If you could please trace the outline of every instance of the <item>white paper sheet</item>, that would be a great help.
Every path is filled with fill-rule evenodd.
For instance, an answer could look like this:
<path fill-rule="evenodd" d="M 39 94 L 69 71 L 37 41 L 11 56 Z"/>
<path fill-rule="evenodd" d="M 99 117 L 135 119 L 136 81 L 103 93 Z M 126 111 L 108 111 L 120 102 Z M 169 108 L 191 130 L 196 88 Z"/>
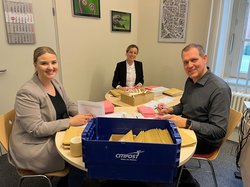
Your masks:
<path fill-rule="evenodd" d="M 80 100 L 78 102 L 78 108 L 79 114 L 87 113 L 91 113 L 92 114 L 96 117 L 105 115 L 104 104 L 103 102 L 96 102 Z"/>
<path fill-rule="evenodd" d="M 152 108 L 156 109 L 158 105 L 158 104 L 162 103 L 167 104 L 171 103 L 173 100 L 173 98 L 168 96 L 167 96 L 163 98 L 158 100 L 153 100 L 149 102 L 144 104 L 144 106 L 152 107 Z"/>
<path fill-rule="evenodd" d="M 145 117 L 143 115 L 139 113 L 133 114 L 129 114 L 125 112 L 114 112 L 116 113 L 107 114 L 104 116 L 103 117 L 119 118 L 134 118 L 141 119 Z"/>

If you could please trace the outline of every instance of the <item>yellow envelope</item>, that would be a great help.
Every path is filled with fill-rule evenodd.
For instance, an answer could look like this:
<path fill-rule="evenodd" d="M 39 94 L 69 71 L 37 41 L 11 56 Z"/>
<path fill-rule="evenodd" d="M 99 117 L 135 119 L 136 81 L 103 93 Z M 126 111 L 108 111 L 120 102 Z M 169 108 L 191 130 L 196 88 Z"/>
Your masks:
<path fill-rule="evenodd" d="M 177 128 L 182 139 L 181 147 L 182 145 L 182 147 L 191 145 L 195 143 L 196 143 L 195 139 L 193 138 L 185 132 L 187 129 L 179 128 Z"/>
<path fill-rule="evenodd" d="M 173 144 L 173 141 L 167 129 L 162 129 L 164 130 L 160 129 L 158 131 L 162 142 L 166 144 Z"/>
<path fill-rule="evenodd" d="M 109 139 L 109 141 L 120 141 L 121 139 L 124 135 L 125 134 L 112 134 Z"/>
<path fill-rule="evenodd" d="M 118 97 L 122 95 L 120 94 L 124 92 L 124 91 L 117 89 L 112 89 L 114 90 L 110 90 L 110 92 L 113 96 Z"/>
<path fill-rule="evenodd" d="M 81 136 L 82 133 L 84 128 L 82 127 L 84 126 L 76 127 L 71 126 L 66 130 L 65 135 L 63 141 L 63 147 L 65 148 L 69 148 L 71 138 L 78 136 Z"/>
<path fill-rule="evenodd" d="M 140 132 L 134 139 L 135 142 L 144 142 L 145 141 L 144 138 L 144 131 L 140 131 Z"/>
<path fill-rule="evenodd" d="M 162 143 L 161 139 L 158 132 L 157 133 L 158 129 L 151 129 L 146 131 L 145 132 L 145 142 L 148 143 Z"/>
<path fill-rule="evenodd" d="M 129 132 L 122 137 L 119 141 L 128 142 L 134 142 L 134 140 L 132 130 L 129 131 Z"/>

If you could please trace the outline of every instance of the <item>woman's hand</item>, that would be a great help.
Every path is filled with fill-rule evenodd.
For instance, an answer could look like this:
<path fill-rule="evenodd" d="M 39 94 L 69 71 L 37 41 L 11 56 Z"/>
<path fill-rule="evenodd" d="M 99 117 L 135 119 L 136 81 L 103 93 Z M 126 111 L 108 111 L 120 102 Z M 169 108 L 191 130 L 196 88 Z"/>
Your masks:
<path fill-rule="evenodd" d="M 124 91 L 128 90 L 127 89 L 127 87 L 118 86 L 120 87 L 117 89 Z"/>
<path fill-rule="evenodd" d="M 139 83 L 133 87 L 137 88 L 135 89 L 138 89 L 142 87 L 142 85 L 143 84 Z"/>
<path fill-rule="evenodd" d="M 89 121 L 90 120 L 94 117 L 93 116 L 92 114 L 77 114 L 79 115 L 75 115 L 75 116 L 70 118 L 69 122 L 70 126 L 78 126 L 87 124 Z"/>

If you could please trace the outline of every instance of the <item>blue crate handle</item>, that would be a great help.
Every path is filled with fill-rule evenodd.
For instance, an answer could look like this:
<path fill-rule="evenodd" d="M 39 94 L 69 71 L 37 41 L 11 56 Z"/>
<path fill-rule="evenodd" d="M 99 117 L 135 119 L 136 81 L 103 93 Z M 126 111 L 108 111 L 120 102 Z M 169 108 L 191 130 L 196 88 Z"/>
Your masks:
<path fill-rule="evenodd" d="M 88 140 L 92 139 L 92 138 L 94 135 L 95 131 L 92 129 L 95 129 L 96 125 L 96 118 L 93 118 L 93 119 L 89 121 L 84 130 L 82 134 L 82 139 L 84 140 Z"/>
<path fill-rule="evenodd" d="M 174 123 L 170 121 L 169 120 L 169 124 L 171 128 L 171 130 L 176 140 L 176 144 L 181 144 L 182 140 L 177 128 L 175 124 L 176 123 Z"/>
<path fill-rule="evenodd" d="M 180 135 L 176 126 L 173 122 L 169 121 L 169 124 L 171 128 L 170 128 L 175 138 L 176 142 L 176 144 L 177 144 L 179 148 L 177 152 L 177 154 L 181 155 L 180 154 L 181 144 L 182 140 Z M 176 167 L 178 167 L 179 163 L 179 155 L 176 159 Z M 176 171 L 177 173 L 177 170 Z"/>

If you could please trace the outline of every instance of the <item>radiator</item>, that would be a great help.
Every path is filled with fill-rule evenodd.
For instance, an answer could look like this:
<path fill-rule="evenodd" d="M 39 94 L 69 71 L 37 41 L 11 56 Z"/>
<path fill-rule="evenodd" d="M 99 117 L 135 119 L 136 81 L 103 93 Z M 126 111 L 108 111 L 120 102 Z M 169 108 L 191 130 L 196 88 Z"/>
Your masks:
<path fill-rule="evenodd" d="M 250 94 L 246 94 L 238 92 L 233 92 L 232 95 L 231 104 L 231 108 L 232 108 L 240 112 L 245 112 L 243 111 L 247 108 L 246 107 L 244 103 L 244 101 L 250 101 Z"/>

